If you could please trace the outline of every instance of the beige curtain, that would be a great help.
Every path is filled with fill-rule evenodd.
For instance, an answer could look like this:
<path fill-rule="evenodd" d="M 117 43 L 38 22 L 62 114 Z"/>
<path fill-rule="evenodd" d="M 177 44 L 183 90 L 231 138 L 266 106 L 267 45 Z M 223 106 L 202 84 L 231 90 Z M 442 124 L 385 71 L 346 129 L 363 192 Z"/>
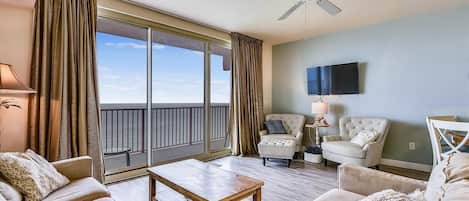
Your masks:
<path fill-rule="evenodd" d="M 232 139 L 232 151 L 233 155 L 247 155 L 257 153 L 257 146 L 260 137 L 259 132 L 262 128 L 264 120 L 263 107 L 262 70 L 262 41 L 237 33 L 232 33 L 232 57 L 233 61 L 232 68 L 232 79 L 230 119 L 230 135 Z"/>
<path fill-rule="evenodd" d="M 93 157 L 94 175 L 99 181 L 103 181 L 103 162 L 99 131 L 99 111 L 96 70 L 96 49 L 95 44 L 96 36 L 97 0 L 80 0 L 76 1 L 62 0 L 37 0 L 34 12 L 34 36 L 31 81 L 31 85 L 38 92 L 30 100 L 31 109 L 29 125 L 30 133 L 30 147 L 51 161 L 67 158 L 88 155 Z"/>

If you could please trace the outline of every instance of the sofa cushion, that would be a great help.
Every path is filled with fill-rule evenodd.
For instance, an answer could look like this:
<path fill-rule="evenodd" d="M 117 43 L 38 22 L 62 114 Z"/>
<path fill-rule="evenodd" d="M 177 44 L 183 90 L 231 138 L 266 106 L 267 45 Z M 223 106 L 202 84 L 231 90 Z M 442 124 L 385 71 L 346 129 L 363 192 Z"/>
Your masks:
<path fill-rule="evenodd" d="M 281 120 L 268 120 L 270 121 L 266 121 L 264 124 L 267 129 L 269 134 L 285 134 L 288 132 L 285 129 Z"/>
<path fill-rule="evenodd" d="M 445 193 L 441 200 L 442 201 L 456 201 L 469 200 L 469 180 L 465 179 L 466 180 L 463 180 L 447 184 L 444 185 L 444 189 Z"/>
<path fill-rule="evenodd" d="M 275 135 L 267 135 L 261 136 L 261 142 L 262 140 L 279 139 L 290 140 L 294 140 L 296 144 L 298 144 L 298 140 L 295 136 L 288 134 L 277 134 Z"/>
<path fill-rule="evenodd" d="M 0 195 L 7 201 L 21 201 L 23 200 L 23 196 L 13 187 L 10 184 L 0 177 Z"/>
<path fill-rule="evenodd" d="M 362 148 L 362 147 L 356 144 L 352 143 L 348 141 L 332 141 L 330 142 L 323 142 L 322 144 L 322 148 L 324 152 L 329 152 L 334 153 L 340 155 L 357 158 L 365 158 L 366 154 L 366 153 Z"/>
<path fill-rule="evenodd" d="M 427 201 L 448 200 L 452 197 L 461 197 L 466 198 L 462 200 L 469 200 L 469 153 L 456 153 L 450 155 L 442 161 L 433 169 L 429 179 L 425 193 L 425 197 Z"/>
<path fill-rule="evenodd" d="M 315 201 L 357 201 L 362 199 L 366 197 L 365 196 L 351 192 L 343 190 L 337 189 L 333 189 L 323 194 L 319 197 L 314 200 Z"/>
<path fill-rule="evenodd" d="M 43 200 L 46 201 L 92 201 L 97 199 L 107 197 L 111 197 L 105 186 L 101 184 L 93 178 L 89 177 L 73 181 L 68 185 L 53 192 Z"/>
<path fill-rule="evenodd" d="M 258 148 L 260 157 L 267 157 L 287 159 L 293 159 L 294 154 L 296 145 L 294 140 L 286 139 L 270 139 L 266 140 L 263 140 L 258 144 Z"/>
<path fill-rule="evenodd" d="M 24 195 L 26 200 L 40 200 L 47 196 L 51 192 L 69 183 L 69 180 L 64 176 L 57 172 L 57 170 L 45 159 L 35 153 L 31 150 L 28 150 L 24 153 L 0 153 L 0 171 L 7 181 Z"/>

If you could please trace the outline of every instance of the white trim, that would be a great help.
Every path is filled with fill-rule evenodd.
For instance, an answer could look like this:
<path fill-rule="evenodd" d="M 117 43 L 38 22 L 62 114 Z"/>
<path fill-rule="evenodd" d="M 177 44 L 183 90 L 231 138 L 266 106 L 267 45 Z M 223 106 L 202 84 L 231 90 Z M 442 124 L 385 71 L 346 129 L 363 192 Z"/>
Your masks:
<path fill-rule="evenodd" d="M 420 163 L 416 163 L 404 161 L 396 160 L 392 159 L 388 159 L 382 158 L 380 164 L 397 167 L 416 170 L 427 172 L 431 172 L 432 168 L 432 165 L 424 164 Z"/>

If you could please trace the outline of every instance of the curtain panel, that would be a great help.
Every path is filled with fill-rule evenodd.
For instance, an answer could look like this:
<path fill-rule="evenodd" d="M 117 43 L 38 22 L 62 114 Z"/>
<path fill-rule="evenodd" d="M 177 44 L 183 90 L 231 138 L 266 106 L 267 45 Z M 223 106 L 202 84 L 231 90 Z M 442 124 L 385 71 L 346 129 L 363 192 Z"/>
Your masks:
<path fill-rule="evenodd" d="M 232 69 L 231 97 L 230 118 L 230 135 L 232 143 L 232 151 L 233 155 L 244 155 L 255 154 L 258 152 L 257 145 L 260 140 L 259 132 L 263 127 L 264 118 L 263 109 L 262 65 L 262 41 L 237 33 L 232 33 L 232 60 L 233 58 Z"/>
<path fill-rule="evenodd" d="M 59 0 L 37 0 L 34 9 L 34 36 L 31 75 L 31 86 L 37 90 L 37 94 L 33 95 L 30 100 L 29 129 L 30 133 L 29 144 L 31 148 L 51 161 L 79 156 L 88 155 L 93 158 L 93 173 L 95 178 L 102 182 L 104 173 L 102 151 L 99 130 L 99 100 L 97 90 L 96 57 L 96 44 L 97 0 L 81 0 L 77 1 Z"/>

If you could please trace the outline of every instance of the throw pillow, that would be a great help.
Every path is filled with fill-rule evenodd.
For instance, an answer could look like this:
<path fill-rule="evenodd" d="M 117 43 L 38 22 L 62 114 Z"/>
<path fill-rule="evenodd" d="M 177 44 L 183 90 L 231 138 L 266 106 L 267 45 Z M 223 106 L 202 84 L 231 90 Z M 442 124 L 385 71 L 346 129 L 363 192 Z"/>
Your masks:
<path fill-rule="evenodd" d="M 411 199 L 412 200 L 421 201 L 425 201 L 424 195 L 424 191 L 419 190 L 421 189 L 417 189 L 413 192 L 408 194 L 408 195 Z"/>
<path fill-rule="evenodd" d="M 428 201 L 435 201 L 446 200 L 451 197 L 457 197 L 462 196 L 469 200 L 469 196 L 467 196 L 469 189 L 469 153 L 455 153 L 450 155 L 436 166 L 433 169 L 430 176 L 425 193 L 425 199 Z"/>
<path fill-rule="evenodd" d="M 467 153 L 461 152 L 463 153 L 452 154 L 448 159 L 447 167 L 445 168 L 447 177 L 447 183 L 452 183 L 463 180 L 468 179 L 469 179 L 469 153 Z"/>
<path fill-rule="evenodd" d="M 366 130 L 362 130 L 364 131 L 360 131 L 357 135 L 352 138 L 350 142 L 359 145 L 360 147 L 364 147 L 367 144 L 374 141 L 378 138 L 378 133 L 374 131 Z"/>
<path fill-rule="evenodd" d="M 67 178 L 59 173 L 47 160 L 28 149 L 25 153 L 0 153 L 0 171 L 7 181 L 24 195 L 26 201 L 34 201 L 41 200 L 47 196 L 48 194 L 70 182 Z"/>
<path fill-rule="evenodd" d="M 287 134 L 287 132 L 283 125 L 282 121 L 280 120 L 268 120 L 270 121 L 266 121 L 264 124 L 267 129 L 269 134 Z"/>
<path fill-rule="evenodd" d="M 420 190 L 416 190 L 415 192 L 408 195 L 404 193 L 398 192 L 391 189 L 387 189 L 379 192 L 374 193 L 361 200 L 362 201 L 425 201 Z"/>
<path fill-rule="evenodd" d="M 4 180 L 5 179 L 0 178 L 0 196 L 1 196 L 7 201 L 22 201 L 23 199 L 22 195 L 14 188 Z"/>
<path fill-rule="evenodd" d="M 441 201 L 456 201 L 469 200 L 469 179 L 464 179 L 466 180 L 462 180 L 450 183 L 443 185 L 444 192 L 445 192 L 443 196 L 442 197 Z"/>

